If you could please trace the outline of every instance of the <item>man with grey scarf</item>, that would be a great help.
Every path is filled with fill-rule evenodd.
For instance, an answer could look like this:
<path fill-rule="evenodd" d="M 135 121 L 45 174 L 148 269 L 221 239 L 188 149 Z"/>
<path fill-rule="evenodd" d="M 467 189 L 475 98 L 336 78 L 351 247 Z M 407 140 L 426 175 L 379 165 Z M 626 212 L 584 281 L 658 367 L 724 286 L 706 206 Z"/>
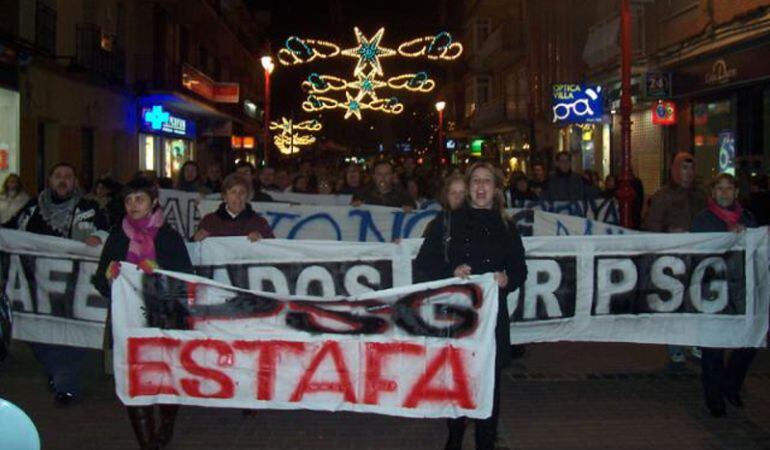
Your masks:
<path fill-rule="evenodd" d="M 97 247 L 105 241 L 108 234 L 108 221 L 96 202 L 85 198 L 78 187 L 76 172 L 74 166 L 64 162 L 54 165 L 50 170 L 48 176 L 48 188 L 44 190 L 35 198 L 29 201 L 4 227 L 17 229 L 33 233 L 46 235 L 81 241 L 90 246 Z M 48 388 L 53 391 L 55 400 L 61 407 L 70 403 L 79 395 L 79 369 L 86 353 L 85 349 L 59 345 L 34 343 L 30 343 L 33 353 L 45 368 L 48 375 Z M 72 315 L 73 305 L 52 305 L 52 313 L 68 317 Z"/>

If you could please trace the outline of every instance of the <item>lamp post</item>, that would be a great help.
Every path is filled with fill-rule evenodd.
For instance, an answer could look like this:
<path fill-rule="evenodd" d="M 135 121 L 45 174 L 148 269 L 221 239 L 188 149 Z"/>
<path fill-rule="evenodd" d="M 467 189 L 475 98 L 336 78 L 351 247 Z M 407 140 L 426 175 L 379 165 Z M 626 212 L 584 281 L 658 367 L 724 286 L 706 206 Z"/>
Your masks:
<path fill-rule="evenodd" d="M 621 97 L 620 104 L 621 122 L 622 170 L 617 195 L 619 202 L 622 226 L 631 228 L 633 220 L 633 211 L 636 194 L 631 182 L 632 178 L 630 163 L 631 155 L 631 120 L 632 104 L 630 91 L 631 85 L 631 21 L 630 0 L 621 0 L 620 26 L 621 42 Z"/>
<path fill-rule="evenodd" d="M 435 104 L 435 107 L 438 113 L 438 141 L 437 145 L 438 151 L 438 161 L 439 165 L 443 165 L 443 155 L 444 151 L 443 136 L 443 111 L 445 108 L 446 104 L 444 101 L 440 101 Z"/>
<path fill-rule="evenodd" d="M 269 129 L 270 119 L 270 76 L 275 67 L 271 56 L 263 56 L 260 61 L 264 70 L 265 84 L 264 111 L 263 122 L 264 144 L 264 150 L 263 159 L 266 165 L 269 163 L 270 137 Z"/>

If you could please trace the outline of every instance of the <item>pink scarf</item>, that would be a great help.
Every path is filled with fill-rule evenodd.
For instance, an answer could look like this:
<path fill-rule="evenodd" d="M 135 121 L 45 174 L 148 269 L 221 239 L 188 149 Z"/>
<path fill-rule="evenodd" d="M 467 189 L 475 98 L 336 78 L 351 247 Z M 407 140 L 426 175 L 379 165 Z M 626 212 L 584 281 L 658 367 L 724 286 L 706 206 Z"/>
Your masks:
<path fill-rule="evenodd" d="M 128 252 L 126 258 L 128 262 L 136 264 L 146 260 L 156 261 L 156 256 L 155 241 L 159 228 L 164 224 L 163 211 L 159 207 L 155 212 L 139 220 L 134 220 L 127 216 L 124 219 L 122 223 L 122 229 L 130 240 Z"/>
<path fill-rule="evenodd" d="M 743 211 L 741 206 L 736 202 L 733 204 L 735 205 L 733 209 L 727 209 L 722 207 L 713 200 L 714 199 L 708 198 L 708 209 L 713 213 L 721 220 L 726 223 L 729 231 L 732 231 L 739 222 L 741 216 Z"/>

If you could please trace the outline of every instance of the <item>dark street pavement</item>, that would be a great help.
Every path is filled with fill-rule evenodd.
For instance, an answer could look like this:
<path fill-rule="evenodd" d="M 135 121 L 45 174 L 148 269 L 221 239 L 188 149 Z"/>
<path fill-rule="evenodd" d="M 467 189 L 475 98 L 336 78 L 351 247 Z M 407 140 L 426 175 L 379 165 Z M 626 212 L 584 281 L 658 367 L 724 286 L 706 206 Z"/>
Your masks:
<path fill-rule="evenodd" d="M 692 359 L 678 370 L 667 366 L 663 347 L 647 345 L 579 343 L 529 344 L 526 354 L 503 374 L 501 437 L 510 448 L 525 449 L 770 449 L 770 353 L 760 352 L 747 379 L 743 396 L 746 406 L 742 411 L 728 407 L 728 417 L 714 420 L 702 404 L 699 366 Z M 182 407 L 172 449 L 442 449 L 445 428 L 443 420 L 417 420 L 367 414 L 300 411 L 261 411 L 251 417 L 244 417 L 239 410 Z M 100 354 L 94 351 L 88 362 L 84 396 L 81 402 L 66 408 L 56 408 L 46 386 L 46 379 L 25 344 L 16 342 L 11 357 L 0 366 L 0 396 L 18 405 L 30 415 L 40 431 L 44 449 L 135 449 L 136 445 L 125 412 L 114 394 L 112 379 L 101 374 Z M 474 448 L 470 431 L 466 436 L 466 449 Z"/>

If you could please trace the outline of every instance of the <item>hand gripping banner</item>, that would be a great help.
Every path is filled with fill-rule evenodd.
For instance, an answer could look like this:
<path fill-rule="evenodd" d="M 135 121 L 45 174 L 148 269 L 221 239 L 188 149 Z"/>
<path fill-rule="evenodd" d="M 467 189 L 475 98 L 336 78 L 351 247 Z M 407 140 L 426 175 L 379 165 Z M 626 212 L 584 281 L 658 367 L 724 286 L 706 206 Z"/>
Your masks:
<path fill-rule="evenodd" d="M 491 413 L 495 356 L 494 333 L 498 304 L 498 289 L 491 274 L 476 276 L 467 281 L 449 280 L 372 292 L 350 297 L 325 298 L 286 296 L 237 288 L 200 277 L 163 271 L 146 274 L 126 262 L 113 286 L 112 308 L 116 389 L 121 400 L 129 406 L 162 403 L 241 408 L 300 409 L 367 412 L 410 417 L 488 417 Z"/>

